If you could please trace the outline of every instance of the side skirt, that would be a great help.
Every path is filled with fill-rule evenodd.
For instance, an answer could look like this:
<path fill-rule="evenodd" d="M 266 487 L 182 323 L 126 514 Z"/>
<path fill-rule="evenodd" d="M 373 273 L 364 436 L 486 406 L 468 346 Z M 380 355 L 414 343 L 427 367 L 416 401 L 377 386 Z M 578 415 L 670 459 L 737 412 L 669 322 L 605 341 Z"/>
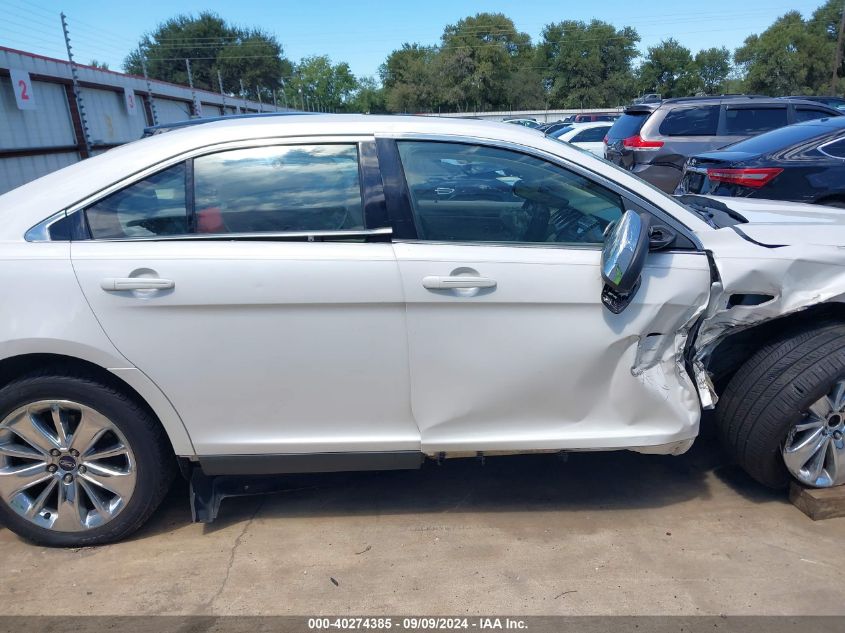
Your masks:
<path fill-rule="evenodd" d="M 185 473 L 190 482 L 190 503 L 193 522 L 210 523 L 216 519 L 222 499 L 229 497 L 283 492 L 289 485 L 285 478 L 277 476 L 286 474 L 419 469 L 426 457 L 423 453 L 412 451 L 391 452 L 337 453 L 254 455 L 227 455 L 200 457 L 198 462 L 191 463 Z"/>

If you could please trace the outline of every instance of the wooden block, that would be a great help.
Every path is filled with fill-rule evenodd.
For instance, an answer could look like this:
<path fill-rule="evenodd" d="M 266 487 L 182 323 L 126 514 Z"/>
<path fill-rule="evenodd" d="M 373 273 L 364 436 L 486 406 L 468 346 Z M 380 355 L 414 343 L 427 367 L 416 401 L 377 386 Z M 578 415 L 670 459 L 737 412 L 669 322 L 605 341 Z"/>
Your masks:
<path fill-rule="evenodd" d="M 790 488 L 789 498 L 794 505 L 813 520 L 818 520 L 841 517 L 845 517 L 845 485 L 822 489 L 806 488 L 793 482 Z"/>

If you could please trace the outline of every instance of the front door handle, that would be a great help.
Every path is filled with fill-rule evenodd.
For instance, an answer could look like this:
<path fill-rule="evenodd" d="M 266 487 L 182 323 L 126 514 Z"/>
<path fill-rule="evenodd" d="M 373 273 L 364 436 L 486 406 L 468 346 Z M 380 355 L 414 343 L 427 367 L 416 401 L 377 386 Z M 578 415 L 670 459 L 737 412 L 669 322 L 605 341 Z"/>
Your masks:
<path fill-rule="evenodd" d="M 173 280 L 158 278 L 149 278 L 139 277 L 137 278 L 106 278 L 101 281 L 101 288 L 106 291 L 152 290 L 163 290 L 175 288 L 175 283 Z"/>
<path fill-rule="evenodd" d="M 423 278 L 422 283 L 425 288 L 433 290 L 440 289 L 463 289 L 486 288 L 494 288 L 498 283 L 494 280 L 489 278 L 476 276 L 464 276 L 456 275 L 454 276 L 427 276 Z"/>

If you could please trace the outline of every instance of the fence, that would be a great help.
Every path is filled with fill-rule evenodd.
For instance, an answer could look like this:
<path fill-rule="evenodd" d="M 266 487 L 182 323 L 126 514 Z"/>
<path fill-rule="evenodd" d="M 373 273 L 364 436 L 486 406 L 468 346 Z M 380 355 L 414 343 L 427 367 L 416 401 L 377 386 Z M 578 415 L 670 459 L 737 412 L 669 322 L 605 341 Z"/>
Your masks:
<path fill-rule="evenodd" d="M 50 172 L 121 144 L 138 139 L 147 125 L 171 123 L 191 118 L 250 112 L 284 111 L 288 109 L 161 81 L 80 65 L 74 65 L 80 97 L 76 99 L 72 68 L 69 62 L 0 46 L 0 194 Z"/>

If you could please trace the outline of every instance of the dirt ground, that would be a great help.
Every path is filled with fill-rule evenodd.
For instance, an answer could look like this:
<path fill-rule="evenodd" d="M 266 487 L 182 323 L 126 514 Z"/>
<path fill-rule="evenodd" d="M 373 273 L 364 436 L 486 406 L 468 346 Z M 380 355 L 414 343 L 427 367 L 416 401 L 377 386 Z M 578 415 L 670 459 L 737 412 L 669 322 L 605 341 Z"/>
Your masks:
<path fill-rule="evenodd" d="M 337 614 L 449 615 L 478 614 L 753 614 L 826 615 L 845 614 L 845 518 L 813 522 L 788 503 L 786 495 L 762 489 L 724 459 L 714 445 L 704 441 L 682 457 L 647 456 L 624 452 L 571 454 L 566 461 L 551 455 L 489 458 L 483 467 L 476 459 L 426 465 L 421 471 L 296 476 L 283 494 L 225 500 L 218 521 L 208 526 L 189 523 L 187 486 L 180 481 L 148 525 L 128 541 L 110 546 L 72 550 L 47 549 L 30 545 L 0 528 L 0 605 L 5 615 L 50 614 Z"/>

